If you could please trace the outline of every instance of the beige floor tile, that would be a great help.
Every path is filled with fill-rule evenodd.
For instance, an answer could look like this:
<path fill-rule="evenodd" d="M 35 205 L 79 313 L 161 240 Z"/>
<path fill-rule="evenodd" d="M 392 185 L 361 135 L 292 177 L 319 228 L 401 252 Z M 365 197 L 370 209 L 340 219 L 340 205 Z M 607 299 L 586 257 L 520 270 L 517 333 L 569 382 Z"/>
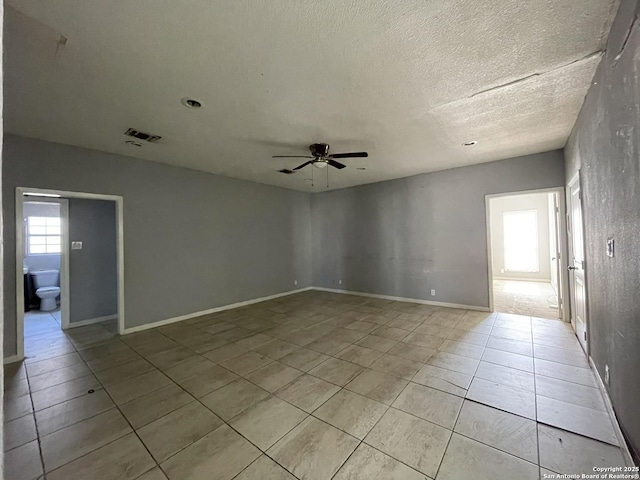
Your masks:
<path fill-rule="evenodd" d="M 419 371 L 423 364 L 415 361 L 389 354 L 384 354 L 370 366 L 371 368 L 378 371 L 407 380 L 411 380 L 415 374 Z"/>
<path fill-rule="evenodd" d="M 136 479 L 137 480 L 167 480 L 167 478 L 159 467 L 155 467 Z"/>
<path fill-rule="evenodd" d="M 146 373 L 139 375 L 127 380 L 106 386 L 106 390 L 118 406 L 136 399 L 172 383 L 168 377 L 158 370 L 153 370 Z"/>
<path fill-rule="evenodd" d="M 397 356 L 421 363 L 426 363 L 431 356 L 436 353 L 436 350 L 412 344 L 400 342 L 387 351 L 388 354 Z"/>
<path fill-rule="evenodd" d="M 71 353 L 39 362 L 29 363 L 26 367 L 30 377 L 57 370 L 63 368 L 83 363 L 83 360 L 78 353 Z"/>
<path fill-rule="evenodd" d="M 428 335 L 421 333 L 417 332 L 413 332 L 405 338 L 402 342 L 409 343 L 428 348 L 436 350 L 441 346 L 444 341 L 441 337 Z"/>
<path fill-rule="evenodd" d="M 514 340 L 526 342 L 532 342 L 532 335 L 530 331 L 524 331 L 516 329 L 500 327 L 496 327 L 494 326 L 491 331 L 491 336 L 511 339 Z"/>
<path fill-rule="evenodd" d="M 474 401 L 518 415 L 535 420 L 536 416 L 536 400 L 533 392 L 506 386 L 493 382 L 478 378 L 474 378 L 467 393 L 467 398 Z"/>
<path fill-rule="evenodd" d="M 611 419 L 607 412 L 592 409 L 542 396 L 536 396 L 537 410 L 537 417 L 539 422 L 557 427 L 617 446 L 619 443 L 614 431 Z"/>
<path fill-rule="evenodd" d="M 302 375 L 303 375 L 303 372 L 283 364 L 276 361 L 250 374 L 246 378 L 251 382 L 272 393 L 290 383 Z"/>
<path fill-rule="evenodd" d="M 335 355 L 338 358 L 365 367 L 369 366 L 382 355 L 382 352 L 357 345 L 351 345 L 346 348 Z"/>
<path fill-rule="evenodd" d="M 253 335 L 243 338 L 235 342 L 237 344 L 246 349 L 251 350 L 256 350 L 261 347 L 271 342 L 275 338 L 264 334 L 258 333 Z"/>
<path fill-rule="evenodd" d="M 356 342 L 357 345 L 372 349 L 377 350 L 381 352 L 386 352 L 397 344 L 398 342 L 394 340 L 374 335 L 367 335 L 361 339 Z"/>
<path fill-rule="evenodd" d="M 245 376 L 254 371 L 272 362 L 273 360 L 265 356 L 252 351 L 248 351 L 240 355 L 224 361 L 220 363 L 223 367 L 240 376 Z"/>
<path fill-rule="evenodd" d="M 305 374 L 290 384 L 275 392 L 276 396 L 292 404 L 310 414 L 339 391 L 340 387 L 308 374 Z"/>
<path fill-rule="evenodd" d="M 388 338 L 392 340 L 398 341 L 402 341 L 409 336 L 411 332 L 402 329 L 384 326 L 380 326 L 379 328 L 369 333 L 374 335 L 383 337 Z M 428 346 L 427 344 L 423 346 Z"/>
<path fill-rule="evenodd" d="M 414 332 L 426 335 L 438 337 L 442 339 L 446 339 L 453 332 L 454 328 L 438 325 L 434 325 L 429 323 L 425 321 L 419 326 L 414 330 Z M 488 331 L 490 331 L 491 327 L 487 327 Z"/>
<path fill-rule="evenodd" d="M 387 455 L 363 443 L 362 443 L 333 478 L 333 480 L 370 480 L 374 479 L 397 480 L 424 480 L 425 476 Z"/>
<path fill-rule="evenodd" d="M 154 467 L 155 463 L 143 445 L 135 434 L 131 433 L 82 457 L 75 460 L 47 474 L 47 480 L 84 480 L 94 478 L 102 480 L 131 480 L 136 479 L 144 472 Z"/>
<path fill-rule="evenodd" d="M 536 425 L 535 421 L 515 415 L 477 403 L 466 400 L 465 401 L 453 431 L 533 463 L 538 464 L 538 449 Z"/>
<path fill-rule="evenodd" d="M 4 450 L 6 451 L 30 442 L 36 439 L 37 437 L 36 425 L 33 414 L 29 414 L 4 423 Z"/>
<path fill-rule="evenodd" d="M 40 477 L 43 472 L 42 463 L 40 457 L 40 451 L 37 441 L 33 441 L 4 453 L 4 478 L 8 480 L 33 480 Z"/>
<path fill-rule="evenodd" d="M 585 368 L 590 368 L 586 356 L 581 352 L 574 351 L 542 345 L 534 345 L 534 357 L 555 362 Z"/>
<path fill-rule="evenodd" d="M 344 389 L 343 389 L 326 402 L 313 413 L 314 416 L 359 439 L 363 439 L 366 435 L 387 410 L 388 406 Z"/>
<path fill-rule="evenodd" d="M 272 396 L 258 403 L 236 417 L 229 422 L 234 429 L 261 449 L 265 451 L 288 432 L 307 417 L 307 413 L 280 399 Z"/>
<path fill-rule="evenodd" d="M 196 353 L 190 349 L 183 346 L 179 346 L 166 350 L 146 356 L 146 359 L 156 367 L 160 369 L 166 369 L 178 363 L 196 355 Z"/>
<path fill-rule="evenodd" d="M 92 374 L 91 370 L 83 363 L 61 368 L 42 374 L 33 376 L 29 375 L 29 382 L 31 391 L 34 392 L 79 378 Z"/>
<path fill-rule="evenodd" d="M 521 355 L 500 350 L 495 350 L 490 348 L 486 348 L 482 357 L 482 361 L 483 361 L 521 370 L 526 372 L 533 373 L 534 371 L 533 362 L 533 358 L 525 355 Z"/>
<path fill-rule="evenodd" d="M 360 374 L 345 386 L 346 389 L 359 394 L 376 401 L 390 406 L 400 393 L 408 383 L 409 381 L 396 377 L 375 370 L 367 369 Z"/>
<path fill-rule="evenodd" d="M 305 348 L 298 348 L 297 350 L 281 358 L 279 361 L 287 365 L 302 371 L 308 372 L 329 358 L 327 355 Z"/>
<path fill-rule="evenodd" d="M 447 339 L 440 345 L 439 350 L 445 352 L 462 356 L 477 359 L 479 360 L 482 356 L 484 351 L 484 347 L 477 345 L 465 343 L 461 341 L 455 340 L 451 340 Z"/>
<path fill-rule="evenodd" d="M 620 448 L 579 435 L 538 423 L 538 428 L 540 459 L 540 465 L 557 473 L 578 475 L 582 474 L 593 475 L 595 467 L 626 467 Z"/>
<path fill-rule="evenodd" d="M 300 348 L 296 345 L 278 339 L 274 339 L 274 340 L 264 345 L 259 348 L 255 349 L 256 353 L 266 356 L 274 360 L 277 360 L 294 351 L 298 348 Z"/>
<path fill-rule="evenodd" d="M 29 394 L 9 399 L 5 399 L 4 404 L 4 420 L 5 422 L 21 417 L 30 413 L 33 411 L 31 400 L 31 396 Z"/>
<path fill-rule="evenodd" d="M 168 385 L 120 406 L 121 411 L 134 428 L 138 429 L 147 424 L 152 422 L 173 411 L 193 401 L 195 399 L 180 387 L 174 384 Z"/>
<path fill-rule="evenodd" d="M 237 375 L 222 367 L 212 363 L 207 369 L 197 374 L 176 382 L 183 388 L 192 395 L 199 398 L 212 392 L 230 383 L 238 378 Z"/>
<path fill-rule="evenodd" d="M 363 367 L 335 358 L 329 358 L 328 360 L 309 371 L 309 374 L 316 376 L 336 385 L 343 386 L 350 382 L 354 378 L 363 371 Z"/>
<path fill-rule="evenodd" d="M 535 392 L 535 384 L 534 375 L 530 373 L 496 364 L 481 361 L 476 372 L 475 376 L 482 379 L 515 388 L 526 390 L 531 392 Z"/>
<path fill-rule="evenodd" d="M 201 356 L 193 356 L 168 367 L 162 370 L 165 374 L 175 382 L 177 382 L 197 375 L 204 374 L 212 368 L 216 366 L 215 363 Z"/>
<path fill-rule="evenodd" d="M 469 375 L 473 375 L 480 361 L 474 359 L 444 352 L 437 352 L 428 360 L 427 364 L 446 369 Z"/>
<path fill-rule="evenodd" d="M 607 412 L 605 404 L 601 393 L 599 389 L 548 377 L 538 375 L 535 380 L 536 384 L 536 393 L 539 395 L 597 410 Z"/>
<path fill-rule="evenodd" d="M 113 409 L 57 431 L 41 438 L 41 446 L 45 469 L 48 472 L 57 468 L 121 437 L 132 431 L 125 419 L 117 410 Z"/>
<path fill-rule="evenodd" d="M 144 359 L 138 358 L 129 362 L 102 370 L 95 373 L 95 375 L 100 381 L 105 386 L 132 378 L 155 369 L 153 365 Z"/>
<path fill-rule="evenodd" d="M 495 337 L 491 336 L 485 346 L 492 349 L 497 350 L 505 351 L 517 354 L 529 356 L 533 356 L 533 344 L 529 342 L 525 342 L 499 337 Z"/>
<path fill-rule="evenodd" d="M 540 359 L 535 359 L 534 363 L 536 375 L 541 375 L 596 388 L 597 388 L 594 375 L 590 369 L 589 369 L 567 365 Z"/>
<path fill-rule="evenodd" d="M 489 335 L 485 334 L 467 331 L 468 330 L 453 329 L 446 338 L 449 340 L 458 341 L 466 343 L 480 346 L 485 347 L 489 339 Z"/>
<path fill-rule="evenodd" d="M 56 405 L 36 412 L 36 418 L 39 435 L 43 436 L 81 421 L 116 407 L 104 390 L 98 390 L 92 394 L 88 394 Z"/>
<path fill-rule="evenodd" d="M 227 421 L 269 396 L 268 392 L 249 382 L 241 378 L 201 398 L 200 401 L 222 419 Z"/>
<path fill-rule="evenodd" d="M 102 388 L 100 384 L 95 377 L 91 375 L 77 379 L 36 392 L 32 393 L 32 399 L 34 407 L 36 411 L 49 407 L 86 394 L 90 390 L 98 390 Z"/>
<path fill-rule="evenodd" d="M 337 328 L 327 335 L 338 340 L 350 343 L 356 343 L 368 334 L 354 330 L 350 330 L 345 328 Z"/>
<path fill-rule="evenodd" d="M 473 376 L 427 364 L 423 366 L 413 378 L 412 381 L 416 383 L 440 390 L 444 392 L 459 396 L 465 398 L 468 387 L 471 383 Z"/>
<path fill-rule="evenodd" d="M 387 454 L 424 474 L 434 478 L 448 442 L 451 435 L 451 431 L 442 427 L 395 409 L 391 407 L 365 439 L 365 443 Z"/>
<path fill-rule="evenodd" d="M 409 383 L 392 405 L 392 407 L 452 430 L 463 402 L 461 397 L 428 387 L 414 383 Z"/>
<path fill-rule="evenodd" d="M 412 331 L 422 323 L 422 319 L 416 315 L 412 319 L 408 318 L 403 318 L 399 316 L 387 322 L 386 326 L 390 327 L 403 329 L 408 331 Z"/>
<path fill-rule="evenodd" d="M 237 476 L 233 480 L 296 480 L 295 477 L 288 472 L 268 457 L 263 455 L 254 462 Z"/>
<path fill-rule="evenodd" d="M 216 363 L 221 363 L 225 361 L 236 357 L 248 351 L 244 348 L 234 343 L 230 343 L 223 346 L 209 351 L 203 354 L 203 356 Z"/>
<path fill-rule="evenodd" d="M 161 466 L 170 480 L 224 480 L 231 479 L 261 455 L 260 451 L 226 425 L 223 425 L 167 460 Z"/>
<path fill-rule="evenodd" d="M 223 422 L 208 409 L 198 402 L 192 402 L 137 430 L 138 434 L 157 462 L 161 462 L 182 449 L 203 437 L 220 426 Z"/>
<path fill-rule="evenodd" d="M 475 480 L 508 480 L 512 479 L 527 480 L 539 480 L 538 466 L 463 436 L 454 433 L 443 460 L 438 475 L 438 480 L 458 480 L 462 478 L 471 478 Z"/>
<path fill-rule="evenodd" d="M 273 446 L 267 453 L 281 465 L 291 472 L 298 478 L 306 480 L 323 480 L 331 478 L 356 448 L 359 442 L 353 437 L 313 417 L 309 417 Z"/>

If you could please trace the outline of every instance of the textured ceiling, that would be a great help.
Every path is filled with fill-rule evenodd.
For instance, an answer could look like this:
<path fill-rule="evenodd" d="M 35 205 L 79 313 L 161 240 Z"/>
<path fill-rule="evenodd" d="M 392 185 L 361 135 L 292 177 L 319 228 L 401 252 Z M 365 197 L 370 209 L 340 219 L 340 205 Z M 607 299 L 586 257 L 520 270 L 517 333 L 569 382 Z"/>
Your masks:
<path fill-rule="evenodd" d="M 312 166 L 287 177 L 276 170 L 294 167 L 303 161 L 269 158 L 273 155 L 307 154 L 308 143 L 329 142 L 333 151 L 369 150 L 370 158 L 345 160 L 349 168 L 329 171 L 332 189 L 559 148 L 565 144 L 595 70 L 617 4 L 615 0 L 402 0 L 373 2 L 369 0 L 271 0 L 265 3 L 246 0 L 82 0 L 10 0 L 5 15 L 5 129 L 11 133 L 131 156 L 301 190 L 312 190 L 306 179 Z M 163 136 L 162 142 L 138 148 L 126 145 L 123 133 L 129 126 Z M 183 107 L 179 100 L 186 95 L 198 99 L 205 106 L 197 111 Z M 461 143 L 473 140 L 479 144 L 465 148 Z M 321 180 L 313 190 L 327 189 Z"/>

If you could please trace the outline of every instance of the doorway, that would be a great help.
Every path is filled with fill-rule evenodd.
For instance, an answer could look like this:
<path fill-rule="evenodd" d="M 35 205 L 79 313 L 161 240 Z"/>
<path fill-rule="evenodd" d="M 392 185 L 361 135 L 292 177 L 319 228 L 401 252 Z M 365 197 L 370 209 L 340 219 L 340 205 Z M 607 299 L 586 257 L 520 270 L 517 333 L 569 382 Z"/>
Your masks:
<path fill-rule="evenodd" d="M 47 337 L 58 338 L 62 344 L 64 335 L 73 343 L 74 337 L 80 337 L 90 330 L 104 330 L 105 336 L 123 334 L 124 327 L 123 198 L 118 196 L 18 187 L 16 193 L 16 273 L 17 360 L 25 357 L 25 337 L 40 348 L 49 344 Z"/>
<path fill-rule="evenodd" d="M 580 179 L 580 171 L 569 183 L 569 214 L 568 218 L 569 252 L 569 263 L 568 267 L 569 277 L 569 286 L 571 302 L 571 323 L 577 337 L 584 351 L 588 354 L 587 321 L 587 307 L 584 250 L 583 220 L 582 213 Z"/>
<path fill-rule="evenodd" d="M 564 230 L 564 217 L 563 188 L 492 195 L 486 196 L 489 272 L 490 310 L 547 319 L 567 319 L 564 300 L 566 296 L 566 274 L 562 269 L 565 245 L 561 235 Z"/>

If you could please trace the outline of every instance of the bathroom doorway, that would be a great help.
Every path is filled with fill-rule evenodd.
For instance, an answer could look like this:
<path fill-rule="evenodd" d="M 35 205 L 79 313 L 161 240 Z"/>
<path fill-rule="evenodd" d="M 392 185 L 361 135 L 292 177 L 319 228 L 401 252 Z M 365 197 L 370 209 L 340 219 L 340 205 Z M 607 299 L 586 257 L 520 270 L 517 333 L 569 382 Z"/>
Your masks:
<path fill-rule="evenodd" d="M 490 195 L 486 196 L 488 247 L 490 308 L 495 311 L 546 319 L 568 319 L 565 302 L 567 285 L 566 271 L 562 267 L 566 261 L 566 240 L 561 233 L 565 231 L 563 188 Z"/>
<path fill-rule="evenodd" d="M 28 356 L 31 344 L 37 341 L 39 348 L 43 342 L 64 336 L 74 343 L 74 337 L 81 337 L 90 330 L 104 330 L 105 337 L 124 333 L 124 281 L 122 197 L 116 196 L 18 187 L 16 191 L 16 303 L 18 359 Z"/>

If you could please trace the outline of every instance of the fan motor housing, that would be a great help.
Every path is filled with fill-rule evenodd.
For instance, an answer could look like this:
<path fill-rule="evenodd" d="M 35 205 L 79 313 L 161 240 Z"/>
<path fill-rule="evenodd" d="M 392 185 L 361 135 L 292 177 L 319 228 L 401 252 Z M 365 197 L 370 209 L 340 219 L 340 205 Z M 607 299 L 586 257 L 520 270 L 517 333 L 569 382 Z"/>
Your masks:
<path fill-rule="evenodd" d="M 317 144 L 313 144 L 309 147 L 312 154 L 313 155 L 317 157 L 324 157 L 328 155 L 329 151 L 329 145 L 327 144 L 319 143 Z"/>

